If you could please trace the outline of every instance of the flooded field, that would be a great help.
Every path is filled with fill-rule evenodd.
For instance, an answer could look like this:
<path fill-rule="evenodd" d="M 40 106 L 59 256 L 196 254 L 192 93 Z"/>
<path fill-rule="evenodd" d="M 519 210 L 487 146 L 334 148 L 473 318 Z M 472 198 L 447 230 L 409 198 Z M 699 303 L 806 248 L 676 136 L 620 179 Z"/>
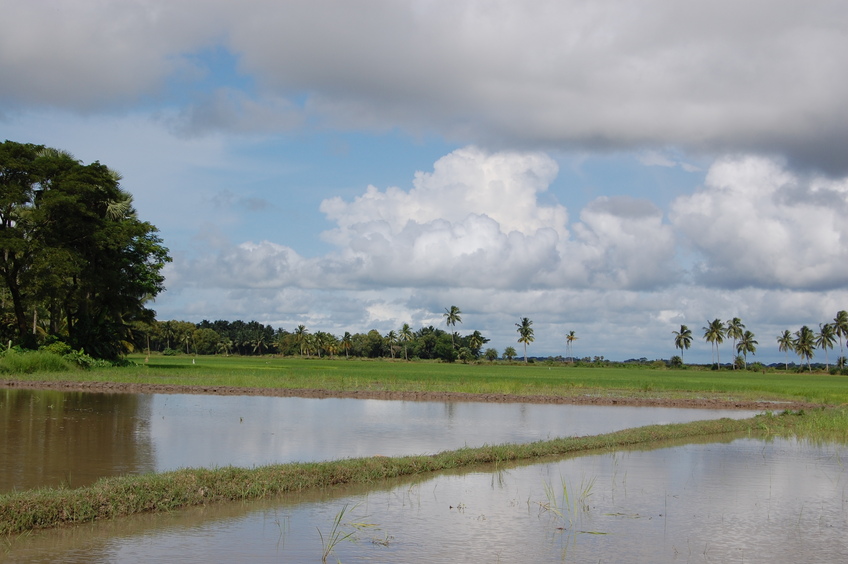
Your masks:
<path fill-rule="evenodd" d="M 489 467 L 358 488 L 323 491 L 248 504 L 230 504 L 44 532 L 9 539 L 0 556 L 11 562 L 233 562 L 320 562 L 324 553 L 331 562 L 840 562 L 848 560 L 848 449 L 847 445 L 781 439 L 737 438 L 720 441 L 659 446 L 651 450 L 630 450 L 497 468 Z"/>
<path fill-rule="evenodd" d="M 754 412 L 643 407 L 395 401 L 328 398 L 324 399 L 164 394 L 110 394 L 0 389 L 0 492 L 46 486 L 84 486 L 103 476 L 157 472 L 186 467 L 255 466 L 281 462 L 326 460 L 377 455 L 425 454 L 488 444 L 521 443 L 563 436 L 592 435 L 651 424 L 684 422 L 724 417 L 745 418 Z"/>

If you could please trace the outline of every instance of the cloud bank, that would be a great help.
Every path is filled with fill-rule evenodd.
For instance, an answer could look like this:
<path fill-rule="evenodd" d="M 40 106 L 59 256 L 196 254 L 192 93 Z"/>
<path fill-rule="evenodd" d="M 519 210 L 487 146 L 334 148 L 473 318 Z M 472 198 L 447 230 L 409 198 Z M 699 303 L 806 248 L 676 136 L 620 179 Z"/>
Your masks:
<path fill-rule="evenodd" d="M 759 0 L 741 3 L 728 0 L 710 2 L 541 0 L 536 2 L 380 0 L 353 3 L 342 0 L 247 1 L 237 3 L 221 0 L 153 0 L 146 2 L 58 1 L 25 2 L 6 0 L 0 25 L 0 108 L 58 107 L 84 112 L 111 106 L 116 111 L 141 102 L 180 108 L 177 127 L 182 133 L 286 131 L 311 125 L 379 131 L 399 128 L 413 134 L 435 133 L 458 141 L 510 148 L 619 150 L 676 147 L 713 154 L 744 152 L 785 156 L 790 165 L 840 175 L 848 170 L 844 149 L 848 142 L 848 114 L 842 110 L 848 91 L 848 35 L 848 6 L 836 0 Z M 226 80 L 212 78 L 221 65 L 228 65 Z"/>

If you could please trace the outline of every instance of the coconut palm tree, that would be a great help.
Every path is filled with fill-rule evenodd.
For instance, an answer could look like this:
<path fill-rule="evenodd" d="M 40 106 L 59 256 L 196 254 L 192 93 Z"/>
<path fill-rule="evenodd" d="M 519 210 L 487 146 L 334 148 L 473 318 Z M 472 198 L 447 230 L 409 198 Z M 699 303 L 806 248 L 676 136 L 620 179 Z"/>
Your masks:
<path fill-rule="evenodd" d="M 527 344 L 534 342 L 534 331 L 532 328 L 532 322 L 528 317 L 523 317 L 520 323 L 516 323 L 517 331 L 520 334 L 518 342 L 524 344 L 524 358 L 526 364 L 527 362 Z"/>
<path fill-rule="evenodd" d="M 843 339 L 848 339 L 848 311 L 842 310 L 837 313 L 837 314 L 833 322 L 834 328 L 840 344 L 840 357 L 844 357 Z"/>
<path fill-rule="evenodd" d="M 726 325 L 725 334 L 727 337 L 732 339 L 732 351 L 737 351 L 737 340 L 741 339 L 744 333 L 745 327 L 740 318 L 735 317 L 731 320 L 728 320 Z M 733 367 L 735 370 L 736 366 L 734 362 Z"/>
<path fill-rule="evenodd" d="M 785 368 L 788 372 L 788 352 L 794 349 L 793 339 L 791 331 L 787 329 L 781 335 L 777 337 L 777 341 L 779 346 L 779 351 L 785 352 L 786 357 L 785 364 Z"/>
<path fill-rule="evenodd" d="M 404 343 L 404 352 L 405 360 L 408 360 L 408 355 L 407 344 L 414 339 L 414 335 L 410 325 L 405 322 L 400 330 L 399 335 L 400 340 Z"/>
<path fill-rule="evenodd" d="M 301 357 L 304 353 L 304 351 L 308 343 L 308 331 L 304 325 L 299 325 L 295 331 L 295 340 L 299 345 Z"/>
<path fill-rule="evenodd" d="M 345 332 L 341 341 L 341 348 L 344 349 L 347 359 L 349 356 L 349 352 L 352 347 L 352 337 L 349 332 Z"/>
<path fill-rule="evenodd" d="M 704 328 L 704 337 L 706 341 L 711 343 L 711 346 L 714 350 L 714 360 L 718 369 L 720 366 L 720 353 L 718 345 L 723 343 L 725 332 L 724 323 L 719 319 L 715 319 L 707 324 L 709 325 Z"/>
<path fill-rule="evenodd" d="M 462 323 L 461 314 L 461 310 L 457 306 L 453 305 L 448 309 L 446 308 L 443 317 L 445 317 L 446 325 L 449 327 L 455 327 L 457 322 Z M 452 333 L 452 344 L 455 348 L 455 341 Z"/>
<path fill-rule="evenodd" d="M 819 324 L 820 332 L 815 337 L 815 346 L 824 350 L 826 358 L 826 370 L 829 371 L 828 348 L 832 349 L 836 341 L 836 333 L 833 325 L 828 323 L 826 324 Z"/>
<path fill-rule="evenodd" d="M 579 338 L 576 335 L 574 330 L 571 330 L 566 336 L 567 354 L 569 357 L 572 364 L 574 359 L 573 356 L 573 342 Z"/>
<path fill-rule="evenodd" d="M 390 355 L 393 360 L 394 358 L 394 347 L 399 341 L 397 333 L 393 330 L 390 330 L 385 337 L 385 341 L 389 349 Z"/>
<path fill-rule="evenodd" d="M 747 353 L 755 354 L 758 343 L 754 338 L 754 334 L 750 330 L 745 330 L 739 338 L 736 348 L 737 353 L 741 353 L 744 358 L 744 366 L 747 370 Z"/>
<path fill-rule="evenodd" d="M 507 346 L 504 350 L 503 355 L 504 359 L 508 360 L 506 361 L 511 361 L 517 354 L 513 346 Z"/>
<path fill-rule="evenodd" d="M 815 344 L 815 337 L 813 331 L 805 325 L 799 331 L 795 332 L 795 337 L 793 340 L 793 348 L 802 360 L 806 358 L 809 370 L 811 373 L 811 368 L 810 359 L 814 356 Z"/>
<path fill-rule="evenodd" d="M 679 331 L 673 331 L 675 338 L 674 342 L 676 348 L 681 350 L 681 360 L 683 360 L 683 351 L 690 348 L 692 340 L 692 331 L 685 325 L 681 325 Z"/>

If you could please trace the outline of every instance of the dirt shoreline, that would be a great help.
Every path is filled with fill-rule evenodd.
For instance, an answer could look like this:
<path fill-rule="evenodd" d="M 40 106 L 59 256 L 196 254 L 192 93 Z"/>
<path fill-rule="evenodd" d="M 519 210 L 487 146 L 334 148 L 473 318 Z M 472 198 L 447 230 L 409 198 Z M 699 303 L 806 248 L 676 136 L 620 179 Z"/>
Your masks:
<path fill-rule="evenodd" d="M 806 402 L 778 401 L 757 401 L 715 398 L 677 398 L 642 396 L 605 396 L 585 395 L 563 396 L 499 394 L 481 394 L 450 392 L 376 391 L 342 391 L 315 389 L 248 388 L 243 387 L 168 385 L 138 383 L 0 380 L 0 389 L 19 389 L 69 391 L 101 393 L 186 394 L 237 396 L 295 397 L 312 398 L 346 398 L 414 401 L 517 403 L 639 406 L 711 409 L 730 409 L 774 411 L 788 409 L 812 409 L 822 405 Z"/>

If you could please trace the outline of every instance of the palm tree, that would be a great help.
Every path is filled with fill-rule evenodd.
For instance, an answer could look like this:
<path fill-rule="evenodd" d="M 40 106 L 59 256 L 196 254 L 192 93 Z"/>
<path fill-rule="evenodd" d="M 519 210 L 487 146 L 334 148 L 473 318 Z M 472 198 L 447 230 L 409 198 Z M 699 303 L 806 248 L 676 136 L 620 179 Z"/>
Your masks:
<path fill-rule="evenodd" d="M 681 350 L 681 361 L 683 358 L 683 351 L 690 348 L 692 340 L 692 331 L 685 325 L 681 325 L 679 331 L 673 331 L 675 338 L 674 342 L 675 344 L 675 348 Z"/>
<path fill-rule="evenodd" d="M 815 337 L 815 346 L 824 350 L 826 358 L 826 370 L 829 371 L 828 348 L 833 348 L 836 341 L 836 332 L 832 324 L 826 323 L 828 324 L 819 324 L 820 332 Z"/>
<path fill-rule="evenodd" d="M 777 340 L 779 347 L 779 351 L 784 351 L 786 356 L 785 367 L 786 371 L 788 371 L 788 353 L 790 350 L 794 350 L 794 344 L 791 331 L 787 329 L 779 336 L 778 336 Z"/>
<path fill-rule="evenodd" d="M 350 349 L 352 348 L 352 337 L 349 332 L 345 332 L 341 341 L 341 347 L 345 350 L 346 358 L 348 358 Z"/>
<path fill-rule="evenodd" d="M 843 339 L 848 339 L 848 311 L 842 310 L 839 311 L 834 319 L 833 323 L 836 335 L 839 339 L 840 347 L 840 356 L 844 358 Z"/>
<path fill-rule="evenodd" d="M 815 339 L 813 331 L 805 325 L 799 331 L 795 332 L 795 337 L 793 340 L 793 348 L 802 360 L 806 358 L 809 370 L 811 373 L 811 367 L 810 360 L 814 355 L 815 345 L 814 343 Z"/>
<path fill-rule="evenodd" d="M 506 360 L 511 361 L 517 354 L 513 346 L 507 346 L 503 352 L 503 356 Z"/>
<path fill-rule="evenodd" d="M 520 334 L 518 342 L 524 344 L 524 358 L 526 364 L 527 362 L 527 344 L 534 342 L 534 331 L 531 326 L 532 322 L 528 317 L 523 317 L 520 323 L 516 323 L 517 331 Z"/>
<path fill-rule="evenodd" d="M 738 317 L 734 317 L 732 320 L 728 320 L 725 332 L 726 336 L 732 339 L 732 350 L 738 352 L 737 345 L 737 340 L 741 339 L 745 330 L 745 326 Z M 733 368 L 737 367 L 734 362 Z"/>
<path fill-rule="evenodd" d="M 468 341 L 470 350 L 475 357 L 479 356 L 480 349 L 488 340 L 481 334 L 479 330 L 475 330 L 469 337 Z"/>
<path fill-rule="evenodd" d="M 398 338 L 397 334 L 394 330 L 390 330 L 385 338 L 386 343 L 388 346 L 391 358 L 394 359 L 394 347 L 398 342 Z"/>
<path fill-rule="evenodd" d="M 736 349 L 737 353 L 741 353 L 744 358 L 744 365 L 747 370 L 747 354 L 749 353 L 755 354 L 758 343 L 754 338 L 754 335 L 751 331 L 745 330 L 739 339 Z"/>
<path fill-rule="evenodd" d="M 304 349 L 308 343 L 308 331 L 305 326 L 301 324 L 296 328 L 295 333 L 295 341 L 299 344 L 301 357 L 304 353 Z"/>
<path fill-rule="evenodd" d="M 711 343 L 711 345 L 714 350 L 714 360 L 716 363 L 717 368 L 720 368 L 720 353 L 718 345 L 724 342 L 725 330 L 724 325 L 720 319 L 715 319 L 711 322 L 708 322 L 708 326 L 704 327 L 704 337 L 706 341 Z"/>
<path fill-rule="evenodd" d="M 572 364 L 574 359 L 573 356 L 573 342 L 578 339 L 576 335 L 574 330 L 571 330 L 566 336 L 567 354 L 569 357 Z"/>
<path fill-rule="evenodd" d="M 407 343 L 414 339 L 414 335 L 411 329 L 411 327 L 408 323 L 404 323 L 399 333 L 399 338 L 404 344 L 404 352 L 405 360 L 408 360 Z"/>
<path fill-rule="evenodd" d="M 460 309 L 457 306 L 453 305 L 448 309 L 446 308 L 443 316 L 446 320 L 446 326 L 455 328 L 457 322 L 461 323 L 462 322 Z M 452 343 L 455 348 L 455 341 L 452 333 Z"/>

